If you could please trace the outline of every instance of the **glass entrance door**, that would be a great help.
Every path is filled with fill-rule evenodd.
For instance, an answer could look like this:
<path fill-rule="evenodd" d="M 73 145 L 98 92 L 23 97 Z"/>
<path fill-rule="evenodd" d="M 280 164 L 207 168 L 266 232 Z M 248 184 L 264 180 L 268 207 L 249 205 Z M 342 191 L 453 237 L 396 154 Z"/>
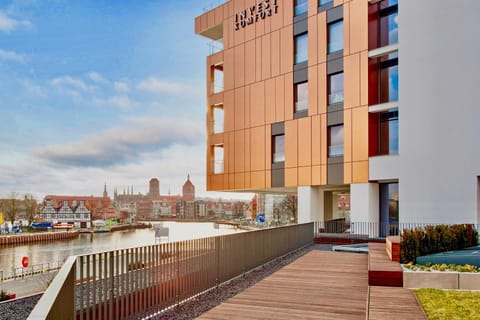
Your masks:
<path fill-rule="evenodd" d="M 381 237 L 385 237 L 391 235 L 398 235 L 399 213 L 399 188 L 398 181 L 393 183 L 382 183 L 379 185 L 380 199 L 380 228 L 379 232 Z"/>

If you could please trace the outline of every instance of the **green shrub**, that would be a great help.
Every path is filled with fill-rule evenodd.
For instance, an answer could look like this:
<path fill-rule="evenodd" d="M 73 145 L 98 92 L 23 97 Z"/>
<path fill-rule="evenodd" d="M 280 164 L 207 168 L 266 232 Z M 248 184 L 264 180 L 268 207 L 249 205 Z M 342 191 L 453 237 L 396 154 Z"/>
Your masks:
<path fill-rule="evenodd" d="M 442 252 L 461 249 L 477 245 L 478 239 L 478 233 L 472 225 L 466 225 L 458 224 L 449 226 L 445 225 L 429 226 L 423 228 L 416 228 L 412 230 L 405 229 L 402 233 L 400 247 L 400 259 L 402 263 L 415 263 L 416 257 L 434 253 Z"/>

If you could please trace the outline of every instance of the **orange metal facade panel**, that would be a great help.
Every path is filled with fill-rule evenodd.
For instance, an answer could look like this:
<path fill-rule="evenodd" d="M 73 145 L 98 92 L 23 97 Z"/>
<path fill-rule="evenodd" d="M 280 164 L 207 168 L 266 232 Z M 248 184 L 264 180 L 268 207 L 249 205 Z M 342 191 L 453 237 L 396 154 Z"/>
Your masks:
<path fill-rule="evenodd" d="M 352 109 L 352 159 L 354 162 L 357 161 L 368 160 L 368 106 L 363 106 L 361 107 Z"/>
<path fill-rule="evenodd" d="M 369 93 L 368 88 L 369 76 L 368 71 L 369 67 L 368 56 L 368 51 L 363 51 L 360 55 L 360 84 L 361 92 L 360 90 L 361 100 L 361 105 L 368 105 Z"/>
<path fill-rule="evenodd" d="M 261 81 L 253 84 L 250 87 L 250 123 L 252 127 L 260 126 L 265 124 L 265 82 Z"/>
<path fill-rule="evenodd" d="M 255 127 L 250 130 L 250 144 L 251 152 L 250 157 L 251 171 L 265 170 L 265 154 L 266 150 L 265 145 L 265 129 L 264 125 L 259 127 Z"/>
<path fill-rule="evenodd" d="M 282 50 L 280 58 L 281 62 L 281 74 L 286 73 L 294 71 L 293 70 L 293 33 L 293 25 L 288 26 L 281 29 L 281 50 Z"/>
<path fill-rule="evenodd" d="M 261 21 L 264 21 L 264 34 L 267 34 L 271 32 L 272 31 L 271 28 L 271 19 L 265 19 Z"/>
<path fill-rule="evenodd" d="M 244 159 L 244 170 L 245 172 L 249 172 L 251 170 L 250 161 L 251 157 L 250 138 L 250 130 L 248 129 L 246 129 L 244 133 L 245 136 L 244 139 L 245 146 L 243 155 L 239 155 L 242 156 Z M 247 179 L 247 177 L 244 178 Z M 249 179 L 249 174 L 248 177 Z"/>
<path fill-rule="evenodd" d="M 244 189 L 245 187 L 245 181 L 244 176 L 246 175 L 242 172 L 243 173 L 236 173 L 234 176 L 234 185 L 235 185 L 234 189 Z"/>
<path fill-rule="evenodd" d="M 265 20 L 260 20 L 255 23 L 256 25 L 256 37 L 258 38 L 264 35 L 265 33 Z"/>
<path fill-rule="evenodd" d="M 245 28 L 241 28 L 237 30 L 234 30 L 233 36 L 234 42 L 234 46 L 237 46 L 245 42 L 245 32 L 246 34 Z M 232 28 L 233 30 L 233 27 Z"/>
<path fill-rule="evenodd" d="M 228 153 L 228 167 L 226 164 L 224 168 L 228 168 L 225 173 L 229 173 L 233 174 L 235 171 L 235 161 L 236 163 L 235 154 L 235 136 L 234 132 L 230 132 L 232 133 L 228 133 L 228 143 L 224 145 L 224 151 L 226 156 Z"/>
<path fill-rule="evenodd" d="M 245 108 L 245 91 L 244 87 L 241 87 L 234 90 L 234 129 L 237 130 L 242 129 L 244 128 L 245 120 L 244 112 Z"/>
<path fill-rule="evenodd" d="M 296 167 L 294 168 L 286 168 L 285 171 L 285 186 L 287 187 L 291 187 L 298 186 L 298 180 L 297 169 Z"/>
<path fill-rule="evenodd" d="M 245 148 L 245 143 L 244 130 L 239 130 L 234 132 L 234 162 L 235 160 L 234 172 L 236 173 L 245 171 L 244 162 L 244 158 L 243 156 Z"/>
<path fill-rule="evenodd" d="M 309 78 L 308 85 L 308 114 L 309 116 L 313 115 L 318 114 L 318 81 L 317 66 L 312 66 L 308 68 L 308 80 Z"/>
<path fill-rule="evenodd" d="M 224 105 L 224 131 L 226 132 L 234 130 L 234 116 L 235 118 L 234 111 L 234 90 L 224 91 L 224 100 L 225 98 Z"/>
<path fill-rule="evenodd" d="M 223 23 L 223 40 L 224 50 L 227 49 L 231 48 L 233 45 L 233 26 L 232 28 L 233 23 L 233 19 L 232 17 L 228 17 L 227 19 L 226 17 Z"/>
<path fill-rule="evenodd" d="M 316 165 L 311 167 L 311 185 L 320 185 L 321 183 L 321 172 L 320 165 Z"/>
<path fill-rule="evenodd" d="M 298 166 L 311 166 L 312 150 L 311 137 L 312 133 L 311 126 L 311 117 L 306 117 L 298 120 L 298 143 L 297 141 L 298 149 Z M 309 178 L 310 180 L 310 174 L 308 174 Z"/>
<path fill-rule="evenodd" d="M 280 76 L 275 78 L 275 96 L 276 118 L 276 122 L 280 122 L 285 120 L 285 91 L 284 76 Z"/>
<path fill-rule="evenodd" d="M 345 162 L 344 165 L 344 183 L 347 184 L 351 184 L 352 182 L 352 163 L 350 162 Z"/>
<path fill-rule="evenodd" d="M 270 42 L 271 37 L 270 34 L 266 34 L 266 35 L 262 37 L 262 64 L 261 62 L 262 68 L 262 80 L 264 80 L 270 78 L 271 74 L 271 66 L 270 62 L 271 58 L 271 40 Z"/>
<path fill-rule="evenodd" d="M 283 26 L 288 25 L 293 23 L 293 15 L 294 17 L 293 5 L 292 1 L 283 1 L 283 4 L 279 2 L 282 6 L 283 16 Z"/>
<path fill-rule="evenodd" d="M 200 17 L 200 21 L 201 31 L 203 31 L 207 29 L 208 29 L 208 20 L 207 13 L 206 13 L 201 16 Z"/>
<path fill-rule="evenodd" d="M 361 161 L 359 162 L 353 162 L 352 167 L 353 165 L 352 172 L 352 183 L 364 183 L 368 182 L 368 161 Z"/>
<path fill-rule="evenodd" d="M 321 63 L 326 61 L 327 51 L 327 31 L 326 16 L 326 12 L 322 12 L 318 14 L 317 19 L 317 36 L 318 40 L 317 42 L 318 46 L 317 53 L 318 63 Z"/>
<path fill-rule="evenodd" d="M 200 34 L 201 30 L 201 16 L 197 16 L 196 18 L 195 16 L 195 34 Z"/>
<path fill-rule="evenodd" d="M 317 66 L 318 81 L 317 94 L 318 115 L 319 114 L 325 114 L 327 111 L 327 82 L 326 80 L 327 78 L 326 63 L 322 63 Z"/>
<path fill-rule="evenodd" d="M 213 94 L 209 96 L 208 97 L 208 105 L 212 106 L 213 105 L 219 104 L 224 102 L 224 93 L 222 92 L 218 92 L 220 93 Z"/>
<path fill-rule="evenodd" d="M 285 121 L 285 167 L 287 168 L 298 167 L 298 148 L 297 144 L 298 140 L 298 120 L 291 120 L 289 121 Z"/>
<path fill-rule="evenodd" d="M 341 5 L 344 3 L 344 0 L 334 0 L 334 7 Z"/>
<path fill-rule="evenodd" d="M 232 16 L 233 14 L 233 5 L 232 1 L 228 1 L 222 5 L 224 18 L 227 18 Z M 233 24 L 230 25 L 233 26 Z M 232 28 L 233 30 L 233 27 Z"/>
<path fill-rule="evenodd" d="M 294 101 L 293 94 L 293 73 L 287 73 L 285 76 L 285 80 L 284 82 L 285 86 L 284 93 L 285 101 L 285 120 L 289 120 L 293 119 L 293 107 Z"/>
<path fill-rule="evenodd" d="M 320 158 L 320 164 L 322 165 L 326 165 L 327 163 L 327 118 L 326 114 L 322 114 L 321 117 L 321 123 L 320 128 L 321 132 L 320 139 L 321 143 L 320 150 L 321 151 Z M 323 171 L 322 174 L 323 176 Z"/>
<path fill-rule="evenodd" d="M 245 28 L 245 41 L 249 41 L 255 39 L 256 35 L 255 30 L 255 24 L 253 24 Z"/>
<path fill-rule="evenodd" d="M 272 155 L 271 151 L 272 149 L 271 147 L 272 143 L 271 130 L 271 126 L 267 125 L 266 127 L 265 125 L 265 151 L 266 149 L 265 158 L 265 166 L 266 170 L 271 170 L 272 159 Z"/>
<path fill-rule="evenodd" d="M 321 165 L 321 174 L 320 178 L 321 182 L 320 184 L 322 185 L 326 185 L 327 183 L 327 165 Z"/>
<path fill-rule="evenodd" d="M 266 170 L 265 173 L 265 188 L 271 188 L 271 170 Z"/>
<path fill-rule="evenodd" d="M 355 107 L 360 105 L 360 55 L 358 54 L 352 54 L 354 55 L 345 56 L 344 59 L 344 108 L 348 108 Z"/>
<path fill-rule="evenodd" d="M 244 101 L 245 105 L 244 112 L 245 117 L 244 120 L 244 126 L 245 128 L 249 128 L 251 127 L 250 122 L 250 91 L 251 86 L 245 86 L 244 89 L 245 94 Z"/>
<path fill-rule="evenodd" d="M 224 18 L 223 11 L 223 6 L 220 6 L 214 9 L 214 23 L 215 25 L 219 25 L 219 24 L 223 23 Z"/>
<path fill-rule="evenodd" d="M 247 9 L 246 2 L 245 0 L 233 0 L 229 2 L 233 4 L 233 14 L 239 13 L 239 12 L 244 10 Z"/>
<path fill-rule="evenodd" d="M 251 181 L 251 188 L 265 188 L 265 171 L 253 171 L 250 173 Z"/>
<path fill-rule="evenodd" d="M 368 50 L 368 2 L 363 0 L 354 0 L 349 3 L 350 11 L 350 26 L 349 30 L 350 34 L 350 53 L 356 53 Z"/>
<path fill-rule="evenodd" d="M 223 182 L 224 176 L 224 174 L 215 174 L 211 176 L 211 182 L 212 190 L 222 190 L 224 186 L 224 180 Z"/>
<path fill-rule="evenodd" d="M 308 18 L 308 65 L 311 66 L 317 64 L 318 58 L 318 43 L 319 39 L 318 37 L 317 22 L 317 18 L 316 16 L 312 16 Z"/>
<path fill-rule="evenodd" d="M 234 88 L 234 50 L 232 49 L 226 49 L 228 50 L 224 50 L 224 90 L 230 90 Z"/>
<path fill-rule="evenodd" d="M 246 189 L 250 189 L 251 187 L 251 177 L 250 172 L 245 172 L 244 176 L 245 186 Z"/>
<path fill-rule="evenodd" d="M 250 41 L 246 42 L 245 47 L 245 83 L 248 84 L 255 82 L 255 65 L 256 67 L 255 60 L 256 44 L 255 40 Z"/>
<path fill-rule="evenodd" d="M 345 109 L 344 112 L 344 161 L 347 162 L 351 162 L 352 160 L 352 116 L 351 109 Z"/>
<path fill-rule="evenodd" d="M 308 0 L 308 17 L 316 15 L 318 12 L 318 0 Z M 310 31 L 310 27 L 309 25 L 309 29 Z"/>
<path fill-rule="evenodd" d="M 280 63 L 281 50 L 282 52 L 280 45 L 280 30 L 278 30 L 271 33 L 271 56 L 270 60 L 271 66 L 271 73 L 272 77 L 277 77 L 280 73 Z"/>
<path fill-rule="evenodd" d="M 233 190 L 235 187 L 235 176 L 232 172 L 232 174 L 228 174 L 228 189 Z"/>
<path fill-rule="evenodd" d="M 215 145 L 224 144 L 225 138 L 226 133 L 217 133 L 219 134 L 214 134 L 209 136 L 209 144 L 211 145 Z"/>
<path fill-rule="evenodd" d="M 300 186 L 307 186 L 311 185 L 311 171 L 312 171 L 310 166 L 306 167 L 299 167 L 298 170 L 298 182 Z"/>
<path fill-rule="evenodd" d="M 255 77 L 256 81 L 261 81 L 262 71 L 262 38 L 256 38 L 255 41 Z"/>
<path fill-rule="evenodd" d="M 343 51 L 344 55 L 345 56 L 350 54 L 350 36 L 351 32 L 350 30 L 351 26 L 350 21 L 350 8 L 349 3 L 345 3 L 343 6 L 343 13 L 344 33 L 344 47 Z"/>
<path fill-rule="evenodd" d="M 276 14 L 272 12 L 272 13 L 271 17 L 267 17 L 265 20 L 266 24 L 270 24 L 270 29 L 265 31 L 268 32 L 274 31 L 279 29 L 284 25 L 283 20 L 283 11 L 287 5 L 288 5 L 289 1 L 283 1 L 283 3 L 279 2 L 278 3 L 277 13 Z M 266 25 L 266 29 L 268 29 L 267 25 Z"/>
<path fill-rule="evenodd" d="M 321 161 L 321 127 L 321 116 L 319 115 L 315 115 L 317 116 L 312 116 L 311 120 L 312 122 L 311 143 L 312 148 L 311 153 L 312 165 L 319 165 Z"/>
<path fill-rule="evenodd" d="M 234 48 L 234 83 L 235 87 L 243 86 L 245 82 L 245 44 L 242 43 Z"/>
<path fill-rule="evenodd" d="M 265 100 L 266 114 L 265 119 L 267 124 L 270 124 L 275 122 L 276 120 L 276 116 L 275 111 L 276 113 L 275 92 L 275 80 L 276 79 L 272 78 L 265 81 Z"/>

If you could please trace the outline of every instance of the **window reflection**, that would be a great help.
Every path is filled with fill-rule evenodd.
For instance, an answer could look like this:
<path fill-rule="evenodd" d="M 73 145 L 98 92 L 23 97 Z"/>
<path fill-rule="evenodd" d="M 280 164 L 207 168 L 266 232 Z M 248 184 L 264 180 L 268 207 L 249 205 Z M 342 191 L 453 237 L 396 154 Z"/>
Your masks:
<path fill-rule="evenodd" d="M 334 74 L 329 76 L 328 83 L 328 104 L 330 105 L 339 103 L 343 102 L 344 98 L 344 79 L 343 72 L 341 73 Z"/>
<path fill-rule="evenodd" d="M 330 157 L 343 156 L 344 152 L 344 128 L 343 124 L 341 125 L 332 126 L 328 127 L 328 156 Z"/>
<path fill-rule="evenodd" d="M 285 161 L 284 144 L 285 146 L 284 139 L 284 135 L 275 135 L 277 136 L 273 136 L 273 144 L 272 142 L 273 148 L 273 155 L 272 159 L 274 163 L 283 162 Z"/>
<path fill-rule="evenodd" d="M 396 52 L 387 56 L 380 58 L 380 73 L 379 77 L 380 83 L 379 87 L 380 93 L 380 103 L 392 102 L 393 101 L 398 101 L 398 56 Z"/>
<path fill-rule="evenodd" d="M 304 111 L 308 109 L 308 82 L 305 82 L 301 83 L 295 84 L 295 112 Z"/>
<path fill-rule="evenodd" d="M 328 53 L 332 53 L 338 51 L 343 50 L 343 20 L 332 23 L 331 22 L 328 26 Z"/>
<path fill-rule="evenodd" d="M 398 154 L 398 149 L 399 145 L 398 140 L 398 110 L 393 110 L 395 111 L 382 112 L 379 117 L 380 121 L 379 126 L 379 153 L 382 155 L 394 154 Z"/>
<path fill-rule="evenodd" d="M 308 11 L 308 0 L 295 0 L 294 11 L 294 15 L 296 16 L 304 13 Z"/>
<path fill-rule="evenodd" d="M 295 37 L 295 50 L 294 63 L 297 64 L 308 60 L 308 35 L 306 32 Z"/>

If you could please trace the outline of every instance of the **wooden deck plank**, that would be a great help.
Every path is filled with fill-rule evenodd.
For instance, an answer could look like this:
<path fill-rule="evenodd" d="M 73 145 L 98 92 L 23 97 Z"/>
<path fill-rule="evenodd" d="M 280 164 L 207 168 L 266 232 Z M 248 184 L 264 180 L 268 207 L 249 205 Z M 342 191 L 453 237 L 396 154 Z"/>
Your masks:
<path fill-rule="evenodd" d="M 405 319 L 413 320 L 417 319 L 422 320 L 427 319 L 421 307 L 418 303 L 413 293 L 409 290 L 404 288 L 390 287 L 383 287 L 371 286 L 369 289 L 369 319 L 373 320 L 380 319 L 402 320 Z"/>
<path fill-rule="evenodd" d="M 250 288 L 200 316 L 199 319 L 273 319 L 278 320 L 289 319 L 365 319 L 368 287 L 367 262 L 367 255 L 352 253 L 338 253 L 314 250 L 256 284 Z"/>

